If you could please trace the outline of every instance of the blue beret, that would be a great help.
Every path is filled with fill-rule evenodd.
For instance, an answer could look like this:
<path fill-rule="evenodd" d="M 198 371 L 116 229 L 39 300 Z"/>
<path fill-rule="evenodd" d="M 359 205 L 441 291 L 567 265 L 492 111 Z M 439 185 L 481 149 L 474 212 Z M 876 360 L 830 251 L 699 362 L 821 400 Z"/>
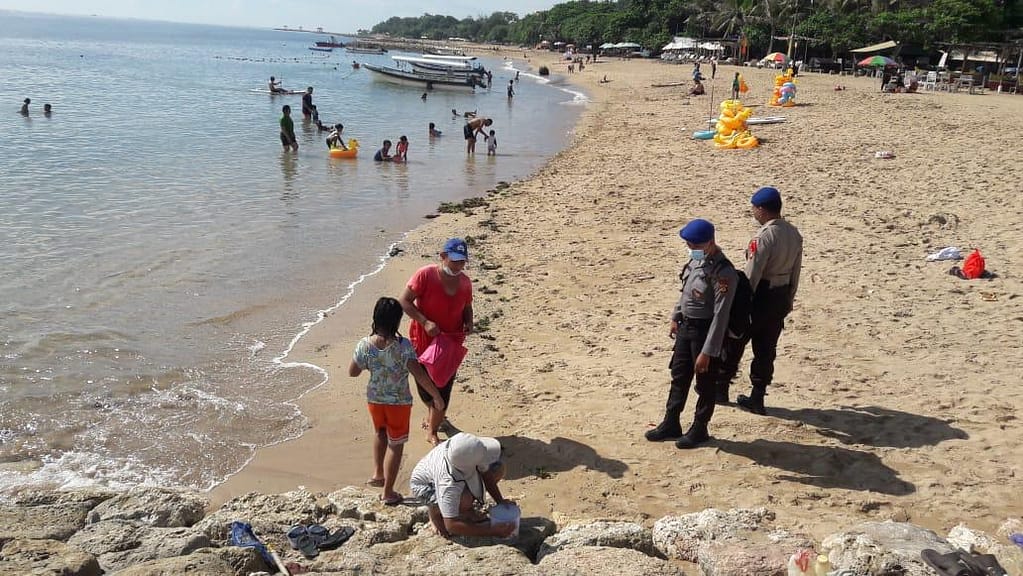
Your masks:
<path fill-rule="evenodd" d="M 694 219 L 689 222 L 680 230 L 679 234 L 682 239 L 695 244 L 701 244 L 714 239 L 714 228 L 713 224 L 706 220 L 702 219 Z"/>
<path fill-rule="evenodd" d="M 751 205 L 758 207 L 768 204 L 774 203 L 781 204 L 781 196 L 778 190 L 773 187 L 762 187 L 754 193 L 751 199 Z"/>

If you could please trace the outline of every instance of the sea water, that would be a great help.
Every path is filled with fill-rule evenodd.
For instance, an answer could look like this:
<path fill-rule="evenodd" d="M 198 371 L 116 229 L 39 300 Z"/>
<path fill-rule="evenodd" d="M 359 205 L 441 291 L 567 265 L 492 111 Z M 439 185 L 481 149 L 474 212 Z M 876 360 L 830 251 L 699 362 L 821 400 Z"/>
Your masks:
<path fill-rule="evenodd" d="M 342 304 L 361 278 L 379 269 L 389 248 L 441 202 L 481 195 L 498 183 L 528 176 L 567 143 L 585 96 L 524 72 L 510 101 L 504 89 L 521 62 L 482 59 L 493 72 L 493 92 L 432 92 L 375 81 L 368 70 L 351 68 L 351 60 L 389 64 L 390 57 L 308 51 L 318 36 L 304 33 L 82 17 L 60 17 L 0 11 L 0 201 L 0 491 L 30 486 L 129 485 L 140 483 L 210 488 L 241 467 L 255 449 L 299 434 L 306 423 L 292 400 L 325 381 L 322 369 L 293 364 L 287 353 L 296 335 L 323 310 Z M 272 74 L 291 90 L 312 86 L 322 121 L 345 123 L 344 135 L 362 142 L 358 160 L 328 159 L 324 133 L 302 120 L 300 97 L 262 94 Z M 472 110 L 493 118 L 499 144 L 497 157 L 488 157 L 482 140 L 475 157 L 467 158 L 461 132 L 464 119 L 450 112 Z M 385 137 L 395 142 L 404 133 L 410 140 L 408 164 L 374 164 L 372 154 Z M 291 104 L 301 150 L 283 153 L 277 124 L 283 104 Z M 427 123 L 434 122 L 445 135 L 429 140 Z M 25 97 L 32 99 L 28 118 L 17 113 Z M 53 104 L 52 117 L 42 115 L 43 103 Z"/>

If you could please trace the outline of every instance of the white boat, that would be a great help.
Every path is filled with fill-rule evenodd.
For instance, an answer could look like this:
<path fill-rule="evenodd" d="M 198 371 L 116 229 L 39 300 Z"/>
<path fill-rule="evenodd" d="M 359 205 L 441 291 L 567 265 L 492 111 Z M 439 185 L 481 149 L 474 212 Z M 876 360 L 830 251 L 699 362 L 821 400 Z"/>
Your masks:
<path fill-rule="evenodd" d="M 471 74 L 451 74 L 443 72 L 432 72 L 423 70 L 398 68 L 362 63 L 362 67 L 375 73 L 375 76 L 383 80 L 402 85 L 410 85 L 428 89 L 441 89 L 474 91 L 477 86 L 483 86 L 478 76 Z"/>
<path fill-rule="evenodd" d="M 393 56 L 392 59 L 401 64 L 405 64 L 410 66 L 414 69 L 431 73 L 444 74 L 451 76 L 461 76 L 474 75 L 478 77 L 482 76 L 482 71 L 470 61 L 462 60 L 447 60 L 431 58 L 427 58 L 419 56 Z"/>
<path fill-rule="evenodd" d="M 376 47 L 364 47 L 348 45 L 345 48 L 346 52 L 350 53 L 367 54 L 383 54 L 387 51 L 382 48 Z"/>

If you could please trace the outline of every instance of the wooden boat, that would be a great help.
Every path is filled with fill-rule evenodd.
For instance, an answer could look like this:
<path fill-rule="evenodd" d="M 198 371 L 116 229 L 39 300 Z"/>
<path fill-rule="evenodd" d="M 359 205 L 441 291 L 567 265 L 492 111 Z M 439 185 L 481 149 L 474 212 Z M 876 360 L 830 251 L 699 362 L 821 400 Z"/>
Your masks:
<path fill-rule="evenodd" d="M 345 48 L 346 52 L 350 53 L 367 54 L 376 54 L 378 55 L 383 54 L 387 51 L 385 49 L 378 47 L 364 47 L 348 45 Z"/>
<path fill-rule="evenodd" d="M 344 43 L 337 40 L 334 36 L 330 36 L 328 41 L 316 41 L 315 44 L 316 46 L 326 48 L 339 48 L 344 47 Z"/>
<path fill-rule="evenodd" d="M 371 71 L 380 79 L 397 84 L 416 86 L 422 89 L 441 89 L 474 91 L 476 86 L 481 86 L 478 77 L 470 75 L 455 76 L 442 73 L 432 73 L 420 70 L 412 70 L 362 63 L 363 68 Z"/>

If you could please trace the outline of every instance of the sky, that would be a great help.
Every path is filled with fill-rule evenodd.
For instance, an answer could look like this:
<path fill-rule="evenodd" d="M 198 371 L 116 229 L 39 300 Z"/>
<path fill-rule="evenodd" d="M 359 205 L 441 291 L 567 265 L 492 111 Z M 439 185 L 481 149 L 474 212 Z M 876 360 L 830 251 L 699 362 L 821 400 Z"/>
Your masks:
<path fill-rule="evenodd" d="M 424 13 L 448 15 L 461 19 L 470 16 L 488 15 L 496 11 L 507 11 L 522 15 L 549 8 L 562 0 L 281 0 L 0 0 L 0 9 L 59 14 L 92 15 L 121 18 L 133 18 L 179 22 L 270 28 L 283 26 L 311 28 L 322 27 L 328 31 L 351 32 L 372 26 L 393 16 L 419 16 Z"/>

